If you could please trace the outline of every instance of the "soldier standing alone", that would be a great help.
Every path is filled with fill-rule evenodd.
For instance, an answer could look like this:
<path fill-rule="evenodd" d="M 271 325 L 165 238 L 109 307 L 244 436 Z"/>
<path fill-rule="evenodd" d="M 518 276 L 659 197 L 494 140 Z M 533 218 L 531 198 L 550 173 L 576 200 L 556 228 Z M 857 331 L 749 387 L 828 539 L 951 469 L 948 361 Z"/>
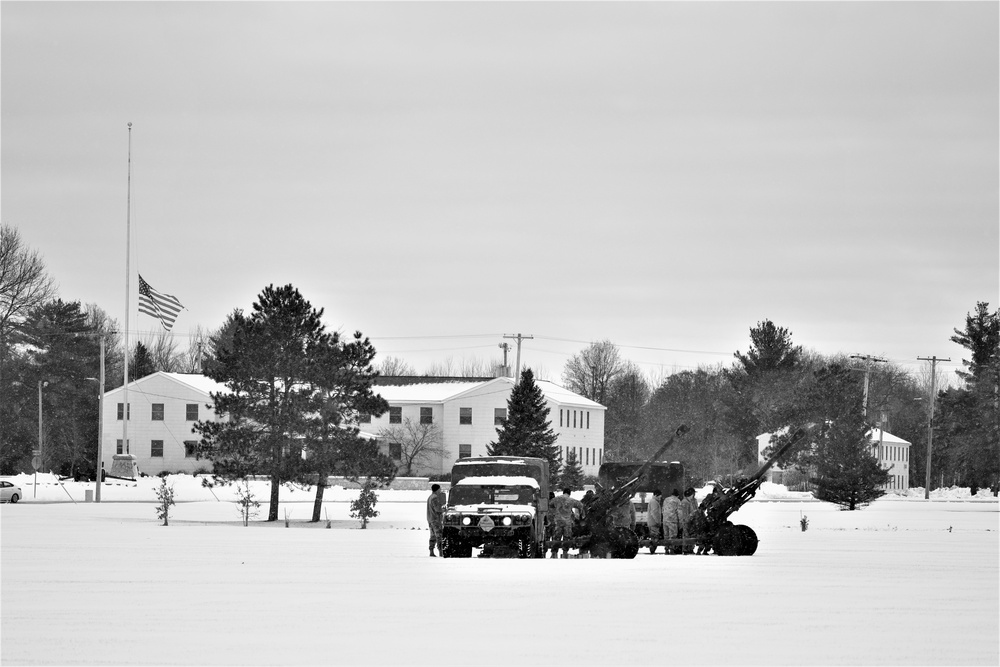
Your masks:
<path fill-rule="evenodd" d="M 661 489 L 655 489 L 649 502 L 646 521 L 649 532 L 649 537 L 652 543 L 650 546 L 650 553 L 655 553 L 657 548 L 655 543 L 661 539 L 662 535 L 662 511 L 661 507 L 662 493 Z"/>
<path fill-rule="evenodd" d="M 443 556 L 441 544 L 441 538 L 443 523 L 443 517 L 445 502 L 445 494 L 441 489 L 440 485 L 435 483 L 431 487 L 431 493 L 427 500 L 427 519 L 430 532 L 429 545 L 429 556 L 434 557 L 436 556 L 434 549 L 437 545 L 439 553 Z"/>

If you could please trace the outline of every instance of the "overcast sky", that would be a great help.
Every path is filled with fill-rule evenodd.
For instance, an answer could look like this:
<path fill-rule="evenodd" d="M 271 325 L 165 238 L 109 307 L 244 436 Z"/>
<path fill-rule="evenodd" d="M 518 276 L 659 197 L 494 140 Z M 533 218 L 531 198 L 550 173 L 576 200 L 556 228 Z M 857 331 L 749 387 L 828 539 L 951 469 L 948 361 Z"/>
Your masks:
<path fill-rule="evenodd" d="M 2 11 L 2 219 L 43 255 L 64 299 L 98 304 L 121 322 L 124 317 L 129 121 L 132 127 L 132 270 L 186 305 L 174 328 L 183 344 L 196 325 L 215 329 L 234 308 L 248 309 L 264 286 L 291 283 L 324 312 L 328 327 L 370 335 L 381 355 L 402 357 L 422 372 L 432 361 L 497 358 L 504 334 L 534 335 L 522 348 L 522 364 L 557 382 L 567 360 L 593 340 L 611 339 L 627 358 L 653 374 L 724 363 L 749 346 L 749 329 L 765 318 L 791 330 L 794 342 L 817 352 L 878 355 L 917 370 L 919 356 L 952 357 L 951 371 L 967 353 L 948 339 L 979 301 L 1000 302 L 998 2 L 798 3 L 241 3 L 4 3 Z M 154 331 L 158 324 L 132 307 L 130 330 Z"/>

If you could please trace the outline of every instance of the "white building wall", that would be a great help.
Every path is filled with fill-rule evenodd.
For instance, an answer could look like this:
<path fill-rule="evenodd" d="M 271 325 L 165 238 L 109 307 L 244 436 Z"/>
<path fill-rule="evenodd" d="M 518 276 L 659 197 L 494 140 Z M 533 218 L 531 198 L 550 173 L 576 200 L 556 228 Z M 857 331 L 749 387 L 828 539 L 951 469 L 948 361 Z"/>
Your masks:
<path fill-rule="evenodd" d="M 393 400 L 393 387 L 379 386 L 378 390 L 392 406 L 401 406 L 403 419 L 419 420 L 419 407 L 433 407 L 434 421 L 441 426 L 444 455 L 414 470 L 417 475 L 447 474 L 459 456 L 462 445 L 469 445 L 470 456 L 488 456 L 487 445 L 497 439 L 495 409 L 506 410 L 513 384 L 509 378 L 499 378 L 468 389 L 459 388 L 456 394 L 427 402 Z M 596 475 L 603 457 L 604 443 L 604 409 L 594 404 L 585 407 L 566 405 L 547 397 L 546 404 L 550 408 L 549 419 L 552 429 L 558 435 L 557 446 L 562 446 L 564 452 L 575 446 L 585 474 Z M 363 430 L 377 436 L 380 430 L 389 426 L 389 412 L 360 426 Z M 559 428 L 559 409 L 566 414 L 577 411 L 578 426 L 574 428 L 571 419 L 565 427 Z M 461 408 L 471 408 L 472 424 L 461 424 Z M 440 396 L 442 391 L 438 388 L 433 390 Z M 587 413 L 590 420 L 587 428 Z"/>
<path fill-rule="evenodd" d="M 557 445 L 561 450 L 564 463 L 569 452 L 575 450 L 577 457 L 584 474 L 597 476 L 604 454 L 604 422 L 605 410 L 557 403 L 549 401 L 548 406 L 550 410 L 549 418 L 554 432 L 558 435 Z"/>
<path fill-rule="evenodd" d="M 166 375 L 158 373 L 129 384 L 128 399 L 131 409 L 128 425 L 128 452 L 135 456 L 140 473 L 154 475 L 163 471 L 191 473 L 200 470 L 212 470 L 212 461 L 185 455 L 184 441 L 200 441 L 200 436 L 192 431 L 194 420 L 187 420 L 186 405 L 198 404 L 198 420 L 214 419 L 214 413 L 205 405 L 211 403 L 209 396 L 204 392 L 176 381 Z M 106 394 L 103 408 L 102 462 L 106 471 L 111 473 L 113 457 L 117 452 L 117 444 L 123 437 L 123 421 L 118 419 L 117 406 L 124 401 L 124 388 L 119 388 Z M 163 457 L 151 457 L 153 440 L 163 440 Z M 162 421 L 152 419 L 152 407 L 154 403 L 164 405 Z"/>

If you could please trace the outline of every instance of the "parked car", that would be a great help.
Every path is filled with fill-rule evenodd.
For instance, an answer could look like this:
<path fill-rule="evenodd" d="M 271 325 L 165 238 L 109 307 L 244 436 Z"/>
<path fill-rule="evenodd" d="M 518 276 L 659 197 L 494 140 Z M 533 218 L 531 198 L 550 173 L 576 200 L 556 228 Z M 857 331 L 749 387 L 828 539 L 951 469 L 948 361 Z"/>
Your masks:
<path fill-rule="evenodd" d="M 20 487 L 6 480 L 0 480 L 0 502 L 5 502 L 16 503 L 21 498 L 22 494 Z"/>

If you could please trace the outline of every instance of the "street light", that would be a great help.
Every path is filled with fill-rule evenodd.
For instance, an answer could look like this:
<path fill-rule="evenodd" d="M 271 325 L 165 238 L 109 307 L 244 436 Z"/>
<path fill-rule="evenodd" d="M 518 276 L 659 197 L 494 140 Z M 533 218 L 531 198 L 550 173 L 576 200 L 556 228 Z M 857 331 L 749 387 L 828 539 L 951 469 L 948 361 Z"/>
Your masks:
<path fill-rule="evenodd" d="M 100 335 L 100 376 L 99 380 L 94 378 L 86 378 L 89 380 L 95 380 L 99 382 L 99 413 L 96 466 L 95 475 L 95 502 L 101 502 L 101 485 L 104 472 L 103 465 L 103 411 L 105 388 L 105 339 L 104 335 Z"/>
<path fill-rule="evenodd" d="M 37 497 L 37 472 L 41 462 L 41 456 L 43 452 L 43 420 L 42 391 L 43 387 L 48 386 L 48 381 L 38 380 L 38 448 L 35 452 L 32 462 L 35 473 L 34 475 L 33 498 Z"/>

